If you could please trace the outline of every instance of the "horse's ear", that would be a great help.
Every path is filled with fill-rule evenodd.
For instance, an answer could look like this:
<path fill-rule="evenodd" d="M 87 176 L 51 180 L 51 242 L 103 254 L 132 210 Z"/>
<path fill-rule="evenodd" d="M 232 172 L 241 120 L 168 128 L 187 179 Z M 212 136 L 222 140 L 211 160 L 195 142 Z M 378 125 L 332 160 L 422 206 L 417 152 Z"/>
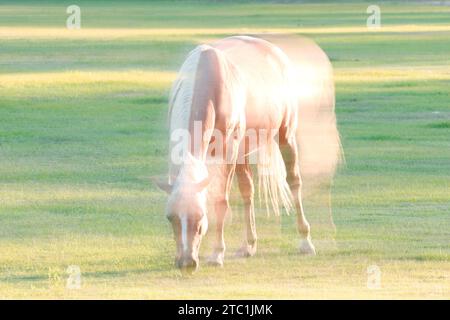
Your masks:
<path fill-rule="evenodd" d="M 164 191 L 168 194 L 170 194 L 172 192 L 173 186 L 171 185 L 167 182 L 155 181 L 154 179 L 154 182 L 160 189 Z"/>
<path fill-rule="evenodd" d="M 210 178 L 208 177 L 203 180 L 199 182 L 194 185 L 194 190 L 197 192 L 199 192 L 203 190 L 207 187 L 210 182 Z"/>

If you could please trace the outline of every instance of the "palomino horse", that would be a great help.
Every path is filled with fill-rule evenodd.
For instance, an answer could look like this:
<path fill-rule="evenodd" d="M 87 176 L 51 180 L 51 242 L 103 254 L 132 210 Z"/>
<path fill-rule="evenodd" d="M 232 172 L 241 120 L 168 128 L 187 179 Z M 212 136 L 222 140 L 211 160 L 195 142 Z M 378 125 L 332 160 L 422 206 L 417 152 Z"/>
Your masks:
<path fill-rule="evenodd" d="M 179 75 L 172 88 L 170 99 L 169 119 L 171 139 L 170 143 L 169 182 L 158 185 L 168 193 L 167 216 L 172 225 L 177 246 L 176 265 L 184 271 L 194 272 L 199 264 L 198 256 L 201 239 L 208 227 L 207 204 L 212 202 L 216 217 L 216 242 L 209 263 L 223 266 L 225 249 L 224 234 L 224 220 L 230 209 L 229 196 L 233 175 L 237 174 L 240 191 L 244 201 L 246 232 L 243 246 L 236 252 L 240 256 L 253 256 L 256 251 L 257 238 L 255 225 L 254 202 L 255 189 L 252 178 L 251 163 L 256 162 L 260 191 L 264 200 L 278 215 L 280 206 L 290 209 L 295 208 L 298 218 L 298 229 L 301 239 L 299 250 L 301 254 L 315 254 L 315 248 L 311 240 L 310 227 L 302 208 L 300 164 L 302 147 L 311 154 L 311 146 L 320 144 L 322 149 L 330 150 L 313 159 L 312 164 L 320 158 L 331 168 L 336 164 L 340 148 L 334 113 L 334 89 L 331 76 L 331 66 L 326 56 L 315 44 L 307 43 L 326 61 L 323 70 L 308 70 L 298 63 L 302 55 L 286 45 L 287 41 L 279 41 L 279 45 L 274 37 L 268 39 L 246 36 L 233 36 L 208 45 L 201 45 L 191 51 L 181 68 Z M 313 134 L 316 139 L 313 143 L 301 143 L 302 126 L 302 114 L 314 124 L 325 124 L 323 131 L 331 132 L 331 140 L 319 139 Z M 316 102 L 325 90 L 327 99 Z M 309 106 L 310 110 L 301 111 L 302 105 Z"/>

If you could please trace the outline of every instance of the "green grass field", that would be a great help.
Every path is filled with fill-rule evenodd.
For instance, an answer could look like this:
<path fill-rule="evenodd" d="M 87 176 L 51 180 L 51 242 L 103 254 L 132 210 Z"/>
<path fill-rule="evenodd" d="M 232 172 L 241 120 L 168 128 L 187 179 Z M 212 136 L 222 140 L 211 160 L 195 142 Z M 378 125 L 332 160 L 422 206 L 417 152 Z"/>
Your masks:
<path fill-rule="evenodd" d="M 81 8 L 82 30 L 66 30 L 66 7 L 73 2 L 2 2 L 0 6 L 0 298 L 166 298 L 170 299 L 201 298 L 450 298 L 450 6 L 426 5 L 422 2 L 394 3 L 380 2 L 382 30 L 368 32 L 366 25 L 368 3 L 313 4 L 170 2 L 136 2 L 76 1 Z M 187 52 L 199 43 L 227 35 L 268 31 L 283 31 L 306 35 L 317 41 L 330 57 L 335 68 L 338 122 L 347 161 L 337 174 L 332 191 L 333 212 L 337 230 L 333 244 L 331 231 L 326 231 L 323 210 L 311 198 L 306 200 L 307 215 L 311 221 L 318 254 L 315 258 L 296 255 L 297 239 L 293 216 L 267 217 L 263 210 L 258 211 L 259 253 L 251 259 L 239 260 L 231 257 L 240 242 L 242 224 L 238 200 L 234 216 L 228 221 L 226 233 L 228 256 L 223 270 L 203 265 L 193 277 L 183 278 L 173 266 L 174 244 L 170 227 L 164 216 L 166 195 L 149 182 L 151 176 L 164 177 L 167 165 L 167 90 Z M 81 289 L 66 289 L 67 269 L 71 265 L 79 265 L 82 275 Z M 381 289 L 367 289 L 367 267 L 376 264 L 381 270 Z M 210 245 L 207 240 L 200 254 L 206 256 Z"/>

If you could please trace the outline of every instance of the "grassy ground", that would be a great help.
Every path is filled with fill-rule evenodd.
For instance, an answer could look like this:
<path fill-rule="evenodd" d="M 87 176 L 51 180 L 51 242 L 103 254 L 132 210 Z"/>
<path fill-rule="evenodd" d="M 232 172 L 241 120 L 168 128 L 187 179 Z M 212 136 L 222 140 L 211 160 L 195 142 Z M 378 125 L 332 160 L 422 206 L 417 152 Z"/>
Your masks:
<path fill-rule="evenodd" d="M 0 298 L 450 298 L 450 55 L 450 7 L 407 3 L 380 3 L 383 29 L 374 33 L 366 30 L 367 3 L 321 4 L 134 3 L 79 1 L 82 12 L 82 30 L 65 30 L 67 2 L 39 2 L 3 3 L 0 7 Z M 186 53 L 196 44 L 211 38 L 230 34 L 282 30 L 308 35 L 317 41 L 331 57 L 336 73 L 338 119 L 347 161 L 336 177 L 332 195 L 337 233 L 335 242 L 330 241 L 331 232 L 319 227 L 327 224 L 319 203 L 307 198 L 306 204 L 318 250 L 317 257 L 301 257 L 296 254 L 296 238 L 293 216 L 276 219 L 258 211 L 259 254 L 248 260 L 233 260 L 232 253 L 239 244 L 242 225 L 238 209 L 227 225 L 228 260 L 223 270 L 204 266 L 194 277 L 182 278 L 172 265 L 174 246 L 170 228 L 164 217 L 165 196 L 150 183 L 149 176 L 163 176 L 166 169 L 167 134 L 165 124 L 167 105 L 167 89 Z M 68 265 L 79 265 L 82 275 L 81 289 L 66 289 Z M 367 289 L 367 267 L 374 264 L 381 269 L 381 289 Z M 207 254 L 208 241 L 201 252 Z"/>

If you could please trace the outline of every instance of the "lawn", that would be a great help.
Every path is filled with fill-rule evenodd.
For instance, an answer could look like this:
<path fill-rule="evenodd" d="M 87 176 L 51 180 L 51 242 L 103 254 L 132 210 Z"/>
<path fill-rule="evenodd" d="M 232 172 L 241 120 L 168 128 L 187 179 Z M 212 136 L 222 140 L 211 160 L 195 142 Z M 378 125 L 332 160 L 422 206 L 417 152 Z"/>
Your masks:
<path fill-rule="evenodd" d="M 141 298 L 145 299 L 224 298 L 450 298 L 450 6 L 427 5 L 422 2 L 380 2 L 382 29 L 374 31 L 366 29 L 367 3 L 333 3 L 219 2 L 184 2 L 76 1 L 81 8 L 81 30 L 67 30 L 65 26 L 67 1 L 3 1 L 0 5 L 0 298 Z M 166 124 L 168 88 L 187 53 L 197 44 L 227 35 L 269 31 L 296 33 L 311 37 L 327 52 L 334 66 L 337 98 L 336 110 L 346 161 L 337 173 L 332 190 L 333 215 L 337 230 L 335 236 L 329 226 L 323 196 L 307 195 L 305 202 L 318 252 L 316 257 L 303 257 L 296 254 L 297 239 L 293 216 L 268 217 L 263 209 L 257 212 L 259 251 L 255 257 L 243 260 L 232 258 L 241 240 L 242 220 L 239 199 L 234 200 L 234 214 L 227 221 L 226 236 L 228 251 L 224 268 L 219 269 L 203 265 L 193 277 L 182 277 L 173 265 L 174 243 L 170 226 L 164 215 L 166 196 L 151 183 L 150 177 L 164 177 L 167 167 L 167 131 Z M 66 287 L 67 270 L 73 264 L 81 270 L 81 288 Z M 369 289 L 367 269 L 373 264 L 381 270 L 381 289 Z M 211 245 L 207 238 L 200 255 L 206 256 Z"/>

